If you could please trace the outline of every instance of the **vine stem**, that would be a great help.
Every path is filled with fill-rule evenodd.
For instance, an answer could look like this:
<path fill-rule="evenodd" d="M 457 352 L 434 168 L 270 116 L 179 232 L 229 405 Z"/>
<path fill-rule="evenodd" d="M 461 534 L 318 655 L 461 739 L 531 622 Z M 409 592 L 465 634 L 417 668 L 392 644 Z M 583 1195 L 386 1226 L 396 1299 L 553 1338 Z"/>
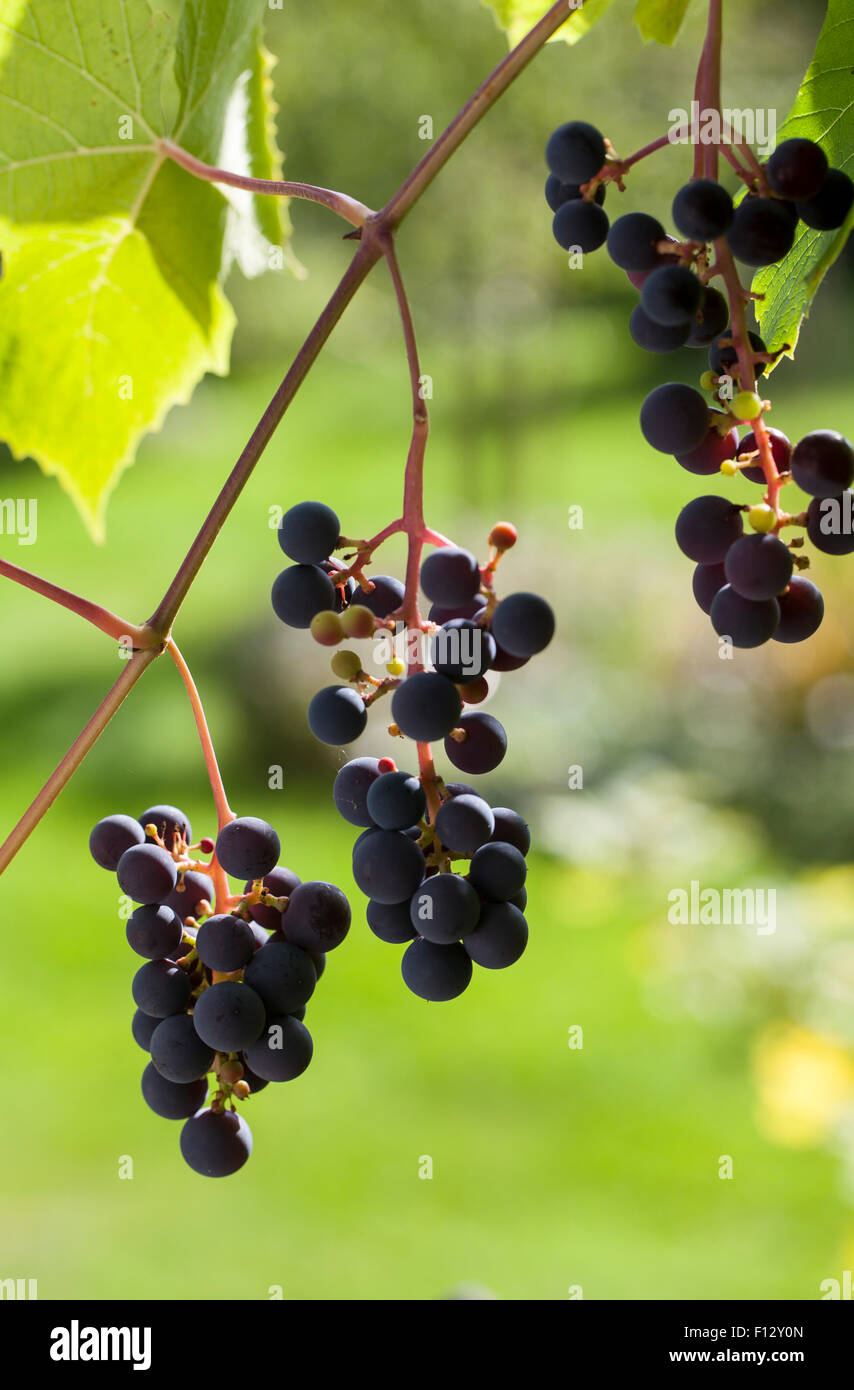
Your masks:
<path fill-rule="evenodd" d="M 157 648 L 150 647 L 132 654 L 122 673 L 3 844 L 0 848 L 0 874 L 6 868 L 45 814 L 102 733 L 146 668 L 160 653 Z"/>
<path fill-rule="evenodd" d="M 348 195 L 324 188 L 300 182 L 269 180 L 240 175 L 205 163 L 166 138 L 157 141 L 157 147 L 162 153 L 196 177 L 206 181 L 223 184 L 260 194 L 284 197 L 293 197 L 322 204 L 359 229 L 373 213 L 366 205 Z"/>
<path fill-rule="evenodd" d="M 568 12 L 567 0 L 558 0 L 483 82 L 380 212 L 371 214 L 357 230 L 360 245 L 333 294 L 303 344 L 231 472 L 154 614 L 141 630 L 146 649 L 135 653 L 120 677 L 0 850 L 0 873 L 4 870 L 88 752 L 147 665 L 163 651 L 175 618 L 213 544 L 280 421 L 350 301 L 383 254 L 381 235 L 395 230 L 445 164 L 553 34 L 585 3 L 581 0 Z M 443 539 L 431 531 L 424 538 L 438 543 Z M 304 185 L 304 195 L 312 186 Z"/>
<path fill-rule="evenodd" d="M 235 814 L 229 806 L 202 702 L 189 668 L 174 640 L 170 636 L 165 646 L 176 666 L 187 691 L 201 746 L 216 809 L 218 831 L 235 818 Z M 226 875 L 219 863 L 215 851 L 208 870 L 212 875 L 215 887 L 217 911 L 227 911 L 223 905 L 230 897 L 230 889 Z"/>
<path fill-rule="evenodd" d="M 39 577 L 9 561 L 0 559 L 0 575 L 5 577 L 71 611 L 117 641 L 130 639 L 133 649 L 144 648 L 158 645 L 158 641 L 148 628 L 131 624 L 103 607 L 83 597 Z"/>

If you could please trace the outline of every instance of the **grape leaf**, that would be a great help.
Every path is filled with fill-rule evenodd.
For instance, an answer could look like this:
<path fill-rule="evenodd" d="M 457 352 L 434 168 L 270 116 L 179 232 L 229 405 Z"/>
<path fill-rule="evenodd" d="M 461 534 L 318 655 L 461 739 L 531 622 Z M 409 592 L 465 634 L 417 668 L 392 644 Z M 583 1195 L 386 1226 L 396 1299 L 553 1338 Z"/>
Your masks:
<path fill-rule="evenodd" d="M 547 0 L 482 0 L 483 4 L 494 11 L 498 24 L 507 34 L 511 46 L 517 44 L 534 25 L 541 19 L 548 9 Z M 571 44 L 578 42 L 602 17 L 614 0 L 586 0 L 582 8 L 577 8 L 572 0 L 567 0 L 568 19 L 552 37 L 551 41 L 561 40 Z"/>
<path fill-rule="evenodd" d="M 638 0 L 634 15 L 635 23 L 645 41 L 655 41 L 668 46 L 673 44 L 679 32 L 688 7 L 689 0 Z"/>
<path fill-rule="evenodd" d="M 0 403 L 0 435 L 18 457 L 31 456 L 66 489 L 95 537 L 102 536 L 106 498 L 146 432 L 160 427 L 171 405 L 186 402 L 204 372 L 226 374 L 235 319 L 220 283 L 235 235 L 281 240 L 283 225 L 251 194 L 238 222 L 222 190 L 194 178 L 165 157 L 156 141 L 165 134 L 204 161 L 217 163 L 229 104 L 242 81 L 246 91 L 243 138 L 246 166 L 266 176 L 279 168 L 266 110 L 267 72 L 259 47 L 262 0 L 185 0 L 178 24 L 140 0 L 0 0 L 0 226 L 6 274 L 0 285 L 0 361 L 4 378 Z"/>
<path fill-rule="evenodd" d="M 803 136 L 821 144 L 832 166 L 844 169 L 850 175 L 854 174 L 854 17 L 850 12 L 850 0 L 830 0 L 815 52 L 791 111 L 778 132 L 778 142 L 792 136 Z M 788 345 L 785 355 L 793 358 L 801 327 L 822 279 L 841 252 L 854 225 L 854 209 L 844 226 L 836 231 L 819 232 L 799 222 L 795 243 L 781 263 L 760 269 L 753 278 L 752 291 L 766 296 L 755 304 L 760 331 L 770 351 Z"/>

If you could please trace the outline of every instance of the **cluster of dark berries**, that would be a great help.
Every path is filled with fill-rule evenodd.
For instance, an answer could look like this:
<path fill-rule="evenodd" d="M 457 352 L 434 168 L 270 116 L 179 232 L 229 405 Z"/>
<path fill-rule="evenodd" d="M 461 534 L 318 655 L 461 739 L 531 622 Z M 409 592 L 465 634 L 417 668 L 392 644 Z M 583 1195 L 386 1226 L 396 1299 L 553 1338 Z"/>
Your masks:
<path fill-rule="evenodd" d="M 97 865 L 116 873 L 121 892 L 137 904 L 125 927 L 129 944 L 145 961 L 133 978 L 132 991 L 136 1009 L 131 1030 L 136 1041 L 151 1056 L 142 1076 L 142 1095 L 150 1108 L 165 1119 L 184 1120 L 180 1138 L 181 1155 L 194 1171 L 210 1177 L 228 1176 L 243 1166 L 251 1151 L 253 1135 L 235 1105 L 271 1083 L 298 1077 L 312 1061 L 313 1041 L 304 1023 L 306 1005 L 325 966 L 325 953 L 342 942 L 351 924 L 348 900 L 336 886 L 322 881 L 303 882 L 289 869 L 278 865 L 280 841 L 272 826 L 255 817 L 236 818 L 224 826 L 215 842 L 207 838 L 194 845 L 188 819 L 174 806 L 155 806 L 137 819 L 115 814 L 99 821 L 90 835 L 90 850 Z M 216 868 L 245 881 L 242 891 L 214 907 Z M 211 864 L 199 863 L 195 855 L 215 852 Z"/>
<path fill-rule="evenodd" d="M 407 988 L 422 999 L 437 1002 L 458 997 L 471 982 L 473 963 L 489 969 L 501 969 L 518 961 L 527 943 L 525 860 L 532 839 L 521 815 L 508 808 L 491 806 L 468 784 L 434 781 L 438 806 L 433 824 L 420 777 L 397 769 L 391 760 L 362 757 L 349 761 L 336 775 L 333 792 L 336 808 L 347 822 L 363 829 L 353 848 L 353 878 L 369 900 L 366 914 L 369 927 L 380 940 L 392 944 L 408 944 L 400 965 Z"/>
<path fill-rule="evenodd" d="M 762 502 L 743 505 L 715 495 L 697 498 L 682 510 L 675 529 L 679 547 L 695 562 L 694 595 L 718 634 L 739 647 L 755 647 L 771 639 L 792 644 L 809 638 L 823 621 L 824 603 L 817 586 L 796 571 L 808 568 L 801 535 L 787 544 L 778 535 L 783 526 L 802 526 L 817 549 L 834 555 L 854 551 L 851 484 L 854 477 L 854 452 L 846 439 L 831 430 L 812 431 L 794 447 L 781 431 L 768 428 L 762 418 L 767 406 L 753 388 L 773 359 L 759 335 L 751 331 L 741 347 L 752 363 L 754 382 L 742 381 L 738 347 L 730 329 L 730 307 L 724 295 L 707 282 L 715 272 L 709 245 L 723 239 L 734 257 L 753 267 L 777 263 L 792 249 L 799 217 L 809 226 L 824 231 L 842 226 L 854 202 L 854 183 L 840 170 L 830 169 L 824 151 L 808 139 L 788 139 L 776 149 L 737 208 L 724 186 L 709 178 L 694 178 L 677 192 L 671 214 L 682 241 L 670 236 L 658 219 L 640 211 L 620 216 L 612 225 L 595 201 L 609 177 L 620 178 L 620 166 L 597 130 L 582 121 L 560 126 L 548 140 L 546 198 L 555 211 L 554 232 L 559 244 L 589 252 L 605 242 L 609 255 L 641 293 L 628 325 L 635 342 L 648 352 L 663 353 L 683 347 L 708 348 L 708 367 L 699 384 L 714 395 L 714 407 L 693 387 L 671 381 L 651 391 L 640 412 L 641 433 L 653 448 L 672 455 L 693 475 L 741 474 L 767 491 Z M 779 488 L 793 480 L 812 499 L 806 510 L 793 515 L 779 509 Z M 744 534 L 743 514 L 747 516 L 753 534 Z M 565 184 L 571 173 L 578 186 Z"/>
<path fill-rule="evenodd" d="M 312 698 L 308 711 L 309 727 L 319 740 L 337 747 L 354 742 L 366 729 L 369 708 L 385 695 L 391 695 L 391 733 L 425 744 L 442 738 L 448 760 L 467 775 L 490 772 L 503 760 L 507 745 L 506 731 L 492 714 L 465 708 L 483 702 L 490 692 L 486 673 L 516 670 L 547 646 L 554 633 L 554 615 L 547 601 L 534 594 L 519 592 L 498 601 L 491 584 L 497 558 L 516 542 L 516 529 L 504 522 L 490 533 L 491 560 L 482 570 L 472 552 L 448 544 L 426 556 L 420 570 L 421 589 L 431 605 L 426 621 L 415 620 L 414 609 L 406 612 L 404 584 L 390 575 L 362 576 L 358 582 L 343 563 L 331 560 L 332 551 L 355 543 L 341 541 L 338 516 L 322 503 L 305 501 L 286 512 L 278 529 L 281 548 L 295 563 L 284 570 L 273 583 L 272 602 L 277 616 L 290 627 L 307 628 L 322 646 L 337 646 L 346 639 L 381 639 L 383 677 L 379 679 L 364 670 L 362 658 L 353 650 L 338 650 L 332 661 L 332 672 L 347 684 L 327 685 Z M 388 642 L 401 628 L 416 646 L 412 661 L 388 660 Z"/>

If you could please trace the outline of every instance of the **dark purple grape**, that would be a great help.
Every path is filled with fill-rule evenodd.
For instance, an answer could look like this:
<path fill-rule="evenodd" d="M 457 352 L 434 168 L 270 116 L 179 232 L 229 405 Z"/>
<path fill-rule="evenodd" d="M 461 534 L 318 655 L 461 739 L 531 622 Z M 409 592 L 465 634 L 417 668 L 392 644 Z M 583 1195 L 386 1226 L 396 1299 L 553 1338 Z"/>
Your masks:
<path fill-rule="evenodd" d="M 463 704 L 455 685 L 437 672 L 416 672 L 402 681 L 393 694 L 391 707 L 392 719 L 404 735 L 418 742 L 429 742 L 443 737 L 458 725 Z"/>
<path fill-rule="evenodd" d="M 675 196 L 672 207 L 673 221 L 682 235 L 691 240 L 705 243 L 716 239 L 725 233 L 732 222 L 734 213 L 732 198 L 722 185 L 710 179 L 697 178 L 682 187 Z"/>
<path fill-rule="evenodd" d="M 215 894 L 213 881 L 206 875 L 191 870 L 179 875 L 175 888 L 164 900 L 164 906 L 171 908 L 182 921 L 188 917 L 195 916 L 199 903 L 204 900 L 213 905 Z"/>
<path fill-rule="evenodd" d="M 210 986 L 196 1001 L 193 1012 L 193 1021 L 196 1031 L 203 1042 L 216 1051 L 229 1052 L 246 1049 L 259 1037 L 265 1021 L 265 1009 L 261 997 L 248 984 L 235 981 L 221 981 Z M 266 945 L 262 951 L 269 949 Z"/>
<path fill-rule="evenodd" d="M 779 197 L 792 200 L 802 200 L 814 197 L 822 187 L 828 172 L 828 159 L 820 146 L 805 138 L 793 137 L 781 143 L 767 161 L 765 171 L 769 186 Z"/>
<path fill-rule="evenodd" d="M 822 231 L 836 229 L 844 224 L 854 202 L 854 184 L 849 176 L 839 169 L 830 168 L 824 182 L 816 194 L 808 199 L 798 201 L 796 206 L 799 217 L 811 228 Z"/>
<path fill-rule="evenodd" d="M 174 888 L 177 880 L 176 863 L 168 852 L 153 844 L 144 844 L 131 847 L 122 855 L 117 868 L 117 878 L 122 892 L 136 902 L 144 904 L 160 904 Z"/>
<path fill-rule="evenodd" d="M 137 1007 L 132 1018 L 132 1034 L 139 1047 L 146 1051 L 150 1051 L 151 1039 L 155 1030 L 159 1026 L 160 1020 L 153 1016 L 146 1014 Z M 408 918 L 408 904 L 406 904 L 407 916 Z"/>
<path fill-rule="evenodd" d="M 792 247 L 795 235 L 795 224 L 786 208 L 776 199 L 748 196 L 736 208 L 733 221 L 727 233 L 727 240 L 730 250 L 737 259 L 750 266 L 763 266 L 776 263 L 783 259 Z"/>
<path fill-rule="evenodd" d="M 316 986 L 317 972 L 313 961 L 308 952 L 276 935 L 258 950 L 244 971 L 244 982 L 258 994 L 269 1013 L 290 1013 L 308 1002 Z"/>
<path fill-rule="evenodd" d="M 256 1075 L 270 1082 L 285 1082 L 296 1078 L 304 1072 L 312 1059 L 313 1045 L 311 1035 L 302 1022 L 289 1015 L 275 1015 L 268 1018 L 266 1026 L 258 1040 L 244 1051 L 249 1066 Z"/>
<path fill-rule="evenodd" d="M 173 1120 L 185 1119 L 194 1114 L 204 1103 L 208 1088 L 205 1080 L 195 1080 L 188 1083 L 176 1083 L 164 1077 L 151 1062 L 146 1067 L 142 1075 L 141 1086 L 143 1097 L 147 1105 L 160 1117 Z"/>
<path fill-rule="evenodd" d="M 383 773 L 369 787 L 367 797 L 367 809 L 374 823 L 380 828 L 387 830 L 405 830 L 414 825 L 426 814 L 426 798 L 419 777 L 402 771 Z"/>
<path fill-rule="evenodd" d="M 635 343 L 645 351 L 656 353 L 667 353 L 685 345 L 689 334 L 689 326 L 687 322 L 671 326 L 665 326 L 654 321 L 647 313 L 642 304 L 638 304 L 633 310 L 629 322 L 629 331 Z"/>
<path fill-rule="evenodd" d="M 712 603 L 716 595 L 727 583 L 724 563 L 713 564 L 698 564 L 695 569 L 692 580 L 693 594 L 699 606 L 706 615 L 710 613 Z"/>
<path fill-rule="evenodd" d="M 477 925 L 480 914 L 480 900 L 474 888 L 460 875 L 448 872 L 441 872 L 423 882 L 411 899 L 410 916 L 413 927 L 425 939 L 439 945 L 447 945 L 462 938 Z"/>
<path fill-rule="evenodd" d="M 153 824 L 158 835 L 168 850 L 178 849 L 181 842 L 192 843 L 192 828 L 186 815 L 177 807 L 166 805 L 159 805 L 150 808 L 139 817 L 139 822 L 143 830 L 148 824 Z"/>
<path fill-rule="evenodd" d="M 502 969 L 514 964 L 524 952 L 528 939 L 528 926 L 522 911 L 508 901 L 484 903 L 479 923 L 462 941 L 463 948 L 474 962 L 487 969 Z"/>
<path fill-rule="evenodd" d="M 191 1014 L 177 1013 L 158 1022 L 154 1028 L 150 1044 L 150 1050 L 153 1064 L 164 1077 L 173 1082 L 186 1084 L 204 1077 L 211 1070 L 216 1053 L 198 1035 Z"/>
<path fill-rule="evenodd" d="M 244 920 L 231 914 L 218 914 L 207 919 L 199 929 L 196 940 L 196 950 L 201 961 L 212 970 L 223 973 L 231 973 L 241 970 L 253 957 L 256 947 L 255 937 L 249 924 Z"/>
<path fill-rule="evenodd" d="M 640 413 L 641 430 L 647 442 L 657 450 L 678 455 L 688 453 L 699 446 L 705 438 L 709 428 L 709 408 L 704 398 L 694 388 L 678 383 L 667 383 L 656 388 L 645 398 Z"/>
<path fill-rule="evenodd" d="M 308 710 L 308 723 L 313 734 L 322 742 L 339 747 L 354 741 L 363 733 L 367 723 L 367 707 L 358 692 L 347 686 L 338 685 L 323 688 L 312 698 Z"/>
<path fill-rule="evenodd" d="M 730 546 L 742 535 L 743 529 L 741 510 L 738 505 L 723 497 L 708 495 L 693 499 L 682 509 L 676 523 L 676 540 L 683 553 L 696 562 L 707 564 L 722 562 Z"/>
<path fill-rule="evenodd" d="M 655 323 L 666 326 L 682 325 L 688 333 L 693 318 L 699 310 L 703 295 L 703 288 L 697 276 L 684 266 L 670 265 L 654 270 L 645 282 L 641 295 L 641 304 L 648 317 Z"/>
<path fill-rule="evenodd" d="M 375 830 L 367 832 L 356 844 L 353 851 L 353 875 L 358 887 L 368 897 L 386 904 L 398 903 L 411 896 L 423 879 L 425 867 L 424 854 L 417 844 L 400 831 Z"/>
<path fill-rule="evenodd" d="M 493 841 L 480 848 L 471 859 L 469 876 L 472 884 L 482 896 L 491 901 L 506 901 L 519 892 L 525 882 L 527 867 L 524 856 L 515 846 L 505 842 Z"/>
<path fill-rule="evenodd" d="M 422 562 L 420 576 L 422 590 L 432 602 L 450 605 L 465 603 L 471 600 L 479 590 L 481 582 L 480 571 L 476 557 L 467 550 L 450 545 L 441 547 L 432 552 Z"/>
<path fill-rule="evenodd" d="M 92 858 L 101 867 L 110 871 L 115 871 L 122 856 L 129 848 L 144 844 L 145 834 L 138 822 L 129 816 L 117 814 L 103 818 L 94 826 L 89 839 L 89 847 Z"/>
<path fill-rule="evenodd" d="M 372 900 L 367 903 L 366 916 L 369 927 L 378 939 L 388 944 L 400 944 L 412 940 L 416 934 L 411 922 L 410 911 L 410 899 L 399 903 L 385 904 Z"/>
<path fill-rule="evenodd" d="M 265 821 L 256 817 L 237 817 L 222 828 L 216 840 L 216 855 L 219 863 L 226 872 L 239 878 L 253 880 L 265 877 L 276 865 L 280 850 L 280 840 L 274 829 Z"/>
<path fill-rule="evenodd" d="M 785 592 L 778 597 L 780 612 L 780 622 L 773 639 L 783 643 L 797 643 L 811 637 L 821 624 L 824 613 L 824 600 L 818 588 L 809 580 L 801 576 L 794 576 Z"/>
<path fill-rule="evenodd" d="M 334 511 L 323 503 L 308 501 L 292 506 L 283 516 L 278 529 L 278 539 L 283 552 L 291 559 L 303 565 L 319 565 L 328 558 L 337 545 L 340 535 L 340 522 Z"/>
<path fill-rule="evenodd" d="M 453 853 L 469 857 L 492 837 L 495 826 L 495 817 L 487 802 L 476 794 L 468 795 L 464 794 L 452 798 L 443 803 L 436 816 L 435 830 L 442 844 Z"/>
<path fill-rule="evenodd" d="M 152 960 L 142 965 L 136 973 L 132 983 L 132 992 L 135 1004 L 143 1013 L 156 1018 L 165 1018 L 173 1014 L 182 1012 L 188 1005 L 191 993 L 190 981 L 186 973 L 171 960 Z"/>
<path fill-rule="evenodd" d="M 706 286 L 699 309 L 691 321 L 691 330 L 685 345 L 693 349 L 707 347 L 725 332 L 729 324 L 729 306 L 725 297 L 715 288 Z"/>
<path fill-rule="evenodd" d="M 497 605 L 492 617 L 491 628 L 498 646 L 505 652 L 519 658 L 528 658 L 542 651 L 551 642 L 555 629 L 554 612 L 546 600 L 533 593 L 521 592 L 510 594 Z"/>
<path fill-rule="evenodd" d="M 708 358 L 710 370 L 717 375 L 732 375 L 738 377 L 739 373 L 737 352 L 733 343 L 723 345 L 719 340 L 710 348 Z M 755 353 L 764 353 L 766 350 L 764 342 L 757 333 L 750 331 L 748 335 L 751 346 Z M 754 367 L 755 376 L 759 378 L 766 373 L 768 364 L 764 362 L 755 362 Z"/>
<path fill-rule="evenodd" d="M 331 579 L 318 565 L 294 565 L 281 572 L 274 582 L 271 594 L 272 605 L 277 617 L 288 626 L 300 629 L 307 629 L 316 615 L 321 612 L 334 609 L 336 600 L 336 590 Z"/>
<path fill-rule="evenodd" d="M 753 534 L 740 537 L 730 548 L 726 554 L 725 569 L 727 580 L 734 590 L 744 598 L 758 600 L 774 598 L 785 588 L 792 576 L 793 566 L 792 552 L 777 536 L 770 534 Z"/>
<path fill-rule="evenodd" d="M 792 446 L 784 432 L 766 426 L 766 432 L 769 437 L 772 455 L 779 474 L 788 472 L 791 466 Z M 759 484 L 766 484 L 766 478 L 762 468 L 758 463 L 739 471 L 750 481 Z M 754 434 L 751 430 L 740 442 L 737 451 L 738 455 L 750 454 L 758 450 L 758 445 Z"/>
<path fill-rule="evenodd" d="M 419 938 L 412 942 L 404 952 L 401 964 L 403 979 L 408 988 L 419 997 L 431 1002 L 446 1002 L 462 994 L 470 982 L 472 973 L 472 964 L 462 945 L 456 943 L 449 945 L 438 945 L 423 938 Z"/>
<path fill-rule="evenodd" d="M 384 575 L 370 576 L 375 587 L 368 593 L 361 589 L 357 597 L 358 604 L 367 608 L 376 617 L 382 619 L 389 617 L 403 602 L 405 593 L 404 586 L 397 578 Z"/>
<path fill-rule="evenodd" d="M 186 1121 L 181 1131 L 180 1144 L 182 1155 L 190 1168 L 202 1175 L 214 1177 L 229 1176 L 239 1170 L 248 1159 L 252 1148 L 251 1131 L 242 1116 L 228 1109 L 218 1113 L 207 1107 Z"/>
<path fill-rule="evenodd" d="M 564 183 L 555 174 L 550 174 L 547 178 L 545 186 L 545 197 L 548 205 L 554 214 L 563 203 L 582 198 L 581 185 L 577 183 Z M 600 184 L 595 193 L 595 202 L 600 205 L 604 204 L 606 192 L 605 184 Z"/>
<path fill-rule="evenodd" d="M 348 933 L 351 921 L 351 911 L 347 896 L 336 886 L 326 881 L 308 881 L 298 885 L 292 892 L 287 910 L 283 916 L 281 930 L 285 939 L 308 952 L 328 952 L 341 944 Z"/>
<path fill-rule="evenodd" d="M 609 228 L 609 219 L 603 208 L 594 202 L 576 200 L 563 203 L 553 218 L 552 229 L 555 240 L 564 250 L 591 253 L 605 244 Z"/>
<path fill-rule="evenodd" d="M 814 497 L 838 496 L 848 489 L 854 479 L 854 450 L 848 440 L 838 432 L 830 430 L 816 430 L 804 437 L 795 447 L 792 457 L 791 470 L 793 479 L 802 490 Z"/>
<path fill-rule="evenodd" d="M 492 771 L 502 760 L 507 750 L 507 738 L 505 730 L 498 720 L 486 712 L 478 711 L 467 711 L 460 716 L 457 726 L 464 736 L 461 740 L 448 736 L 444 741 L 445 753 L 451 763 L 462 772 L 479 775 Z"/>
<path fill-rule="evenodd" d="M 458 685 L 470 683 L 480 678 L 490 669 L 497 650 L 495 639 L 490 632 L 471 619 L 452 619 L 442 626 L 432 639 L 431 648 L 431 661 L 437 672 Z"/>
<path fill-rule="evenodd" d="M 128 943 L 137 954 L 151 960 L 171 957 L 182 941 L 183 929 L 181 921 L 171 908 L 155 903 L 138 907 L 127 921 L 126 932 Z"/>
<path fill-rule="evenodd" d="M 285 866 L 278 866 L 262 878 L 263 886 L 270 894 L 278 898 L 288 897 L 299 884 L 300 880 L 296 874 Z M 250 905 L 248 910 L 253 921 L 269 931 L 277 930 L 281 926 L 282 914 L 277 909 L 260 903 Z M 253 887 L 253 880 L 247 880 L 244 886 L 244 893 L 249 894 Z"/>
<path fill-rule="evenodd" d="M 736 648 L 751 648 L 761 645 L 774 636 L 780 621 L 780 607 L 776 598 L 755 601 L 743 598 L 728 583 L 716 595 L 711 606 L 710 615 L 713 626 L 718 635 L 727 638 Z"/>
<path fill-rule="evenodd" d="M 623 215 L 613 222 L 607 234 L 607 251 L 612 260 L 621 268 L 630 272 L 649 272 L 661 264 L 662 257 L 657 244 L 666 239 L 665 230 L 658 220 L 644 213 L 636 212 Z"/>
<path fill-rule="evenodd" d="M 527 822 L 514 810 L 504 807 L 493 807 L 494 827 L 491 839 L 508 843 L 516 847 L 523 855 L 527 855 L 531 845 L 531 834 Z"/>
<path fill-rule="evenodd" d="M 583 184 L 592 180 L 605 164 L 607 152 L 604 140 L 598 129 L 586 122 L 577 120 L 562 124 L 553 131 L 548 140 L 546 148 L 546 162 L 551 172 L 563 182 Z"/>
<path fill-rule="evenodd" d="M 840 556 L 854 552 L 854 493 L 846 491 L 837 498 L 813 498 L 807 510 L 807 534 L 813 545 L 824 553 Z"/>

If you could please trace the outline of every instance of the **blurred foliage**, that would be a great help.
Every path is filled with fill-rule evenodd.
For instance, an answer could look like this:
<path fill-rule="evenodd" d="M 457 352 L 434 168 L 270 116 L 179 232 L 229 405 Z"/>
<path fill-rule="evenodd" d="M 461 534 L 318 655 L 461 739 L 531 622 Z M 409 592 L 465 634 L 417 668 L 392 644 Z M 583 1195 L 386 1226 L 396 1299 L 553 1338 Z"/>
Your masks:
<path fill-rule="evenodd" d="M 516 519 L 521 541 L 501 562 L 500 587 L 544 591 L 558 610 L 559 638 L 543 657 L 504 679 L 488 706 L 509 728 L 510 754 L 484 785 L 491 799 L 526 811 L 541 850 L 530 871 L 532 946 L 513 971 L 480 976 L 464 999 L 437 1012 L 405 994 L 394 949 L 371 938 L 348 869 L 351 833 L 330 808 L 330 778 L 344 755 L 315 745 L 305 726 L 305 700 L 329 678 L 329 654 L 274 621 L 267 593 L 281 562 L 269 510 L 313 494 L 336 505 L 348 535 L 369 534 L 396 513 L 408 440 L 409 402 L 394 299 L 379 267 L 335 332 L 221 534 L 175 628 L 202 691 L 234 808 L 271 818 L 298 873 L 335 879 L 354 896 L 354 927 L 310 1006 L 317 1058 L 304 1079 L 251 1101 L 256 1153 L 226 1191 L 242 1212 L 223 1243 L 210 1188 L 181 1167 L 176 1129 L 148 1114 L 136 1091 L 142 1059 L 129 1035 L 131 962 L 108 879 L 86 857 L 87 832 L 98 815 L 168 799 L 186 807 L 199 833 L 211 827 L 209 797 L 185 695 L 168 661 L 151 669 L 1 884 L 7 929 L 0 938 L 0 1030 L 16 1074 L 6 1100 L 12 1140 L 2 1153 L 4 1271 L 39 1276 L 41 1295 L 265 1298 L 275 1282 L 292 1298 L 437 1298 L 469 1285 L 503 1298 L 563 1298 L 579 1282 L 588 1297 L 815 1297 L 853 1249 L 850 1110 L 852 886 L 846 867 L 854 807 L 853 562 L 820 557 L 814 568 L 828 608 L 821 633 L 802 649 L 775 645 L 722 662 L 672 535 L 675 513 L 703 484 L 643 444 L 636 421 L 641 395 L 665 373 L 694 381 L 700 354 L 651 361 L 625 332 L 634 292 L 603 255 L 573 276 L 554 245 L 542 193 L 544 140 L 554 124 L 578 114 L 600 124 L 622 153 L 660 134 L 672 106 L 689 102 L 705 7 L 693 3 L 674 49 L 645 48 L 630 21 L 632 4 L 620 0 L 579 48 L 551 45 L 429 191 L 399 235 L 426 370 L 434 380 L 426 501 L 431 522 L 481 553 L 493 520 Z M 233 378 L 208 382 L 144 449 L 112 501 L 105 547 L 90 547 L 66 503 L 34 467 L 1 467 L 0 490 L 39 499 L 39 543 L 27 550 L 4 538 L 2 553 L 139 621 L 149 614 L 351 252 L 334 220 L 318 208 L 292 204 L 296 251 L 311 275 L 229 283 L 240 317 Z M 489 14 L 467 0 L 434 4 L 372 0 L 370 16 L 336 0 L 320 10 L 291 4 L 268 15 L 287 171 L 382 203 L 423 151 L 418 121 L 431 113 L 436 134 L 506 48 Z M 117 673 L 111 643 L 22 589 L 3 587 L 2 817 L 11 825 Z M 797 360 L 774 373 L 774 423 L 793 436 L 823 425 L 854 434 L 850 373 L 851 274 L 848 257 L 834 267 L 802 337 Z M 821 23 L 822 5 L 780 1 L 741 7 L 724 64 L 726 102 L 788 109 Z M 709 884 L 760 883 L 779 887 L 781 929 L 768 938 L 666 924 L 667 890 L 699 877 Z M 665 212 L 687 170 L 678 149 L 640 166 L 619 204 Z M 166 1186 L 192 1240 L 168 1262 L 151 1208 Z M 358 752 L 391 750 L 377 715 Z M 404 554 L 393 543 L 378 568 L 400 574 Z M 120 1153 L 135 1157 L 134 1183 L 115 1178 Z M 718 1181 L 719 1154 L 735 1155 L 736 1180 Z M 434 1182 L 417 1181 L 418 1156 L 436 1159 Z M 270 764 L 284 767 L 284 793 L 267 790 Z M 568 791 L 568 768 L 583 767 L 584 790 Z M 566 1047 L 572 1025 L 584 1027 L 584 1051 Z M 583 506 L 584 529 L 567 528 L 571 505 Z M 54 895 L 44 910 L 33 890 L 47 879 Z"/>

